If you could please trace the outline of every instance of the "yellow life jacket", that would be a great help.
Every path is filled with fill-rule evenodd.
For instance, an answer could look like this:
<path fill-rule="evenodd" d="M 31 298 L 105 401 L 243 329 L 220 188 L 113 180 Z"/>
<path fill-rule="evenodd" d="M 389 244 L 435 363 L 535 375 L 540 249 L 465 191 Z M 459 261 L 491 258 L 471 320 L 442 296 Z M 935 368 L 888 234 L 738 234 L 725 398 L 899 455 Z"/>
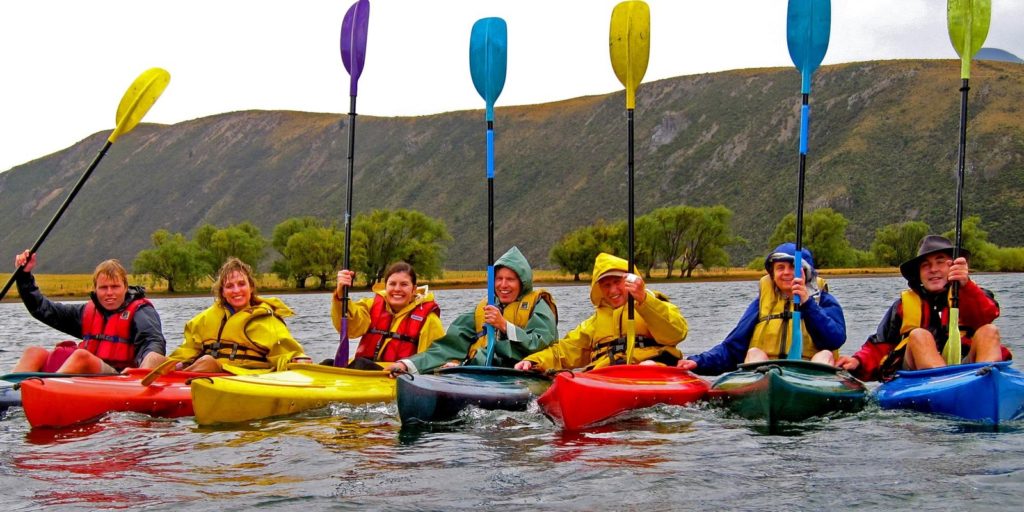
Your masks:
<path fill-rule="evenodd" d="M 767 275 L 761 278 L 759 285 L 759 305 L 758 320 L 748 348 L 760 348 L 772 359 L 781 357 L 783 341 L 787 354 L 792 342 L 792 328 L 790 322 L 792 317 L 791 300 L 780 293 L 775 286 L 771 276 Z M 809 361 L 819 350 L 816 346 L 806 327 L 805 323 L 801 319 L 801 325 L 803 344 L 801 358 Z M 816 281 L 819 290 L 827 293 L 827 282 L 823 279 L 817 276 Z M 833 351 L 835 356 L 838 357 L 838 351 Z"/>
<path fill-rule="evenodd" d="M 879 364 L 882 375 L 891 375 L 897 370 L 902 369 L 906 347 L 909 338 L 909 334 L 913 329 L 924 327 L 925 306 L 919 294 L 911 289 L 901 291 L 901 323 L 900 332 L 901 340 L 890 352 L 883 357 Z M 951 305 L 952 297 L 951 290 L 947 292 L 947 304 Z"/>
<path fill-rule="evenodd" d="M 234 362 L 248 367 L 269 365 L 267 357 L 270 352 L 270 347 L 266 347 L 251 339 L 246 331 L 250 323 L 266 316 L 277 316 L 273 308 L 265 302 L 231 314 L 222 308 L 218 308 L 222 315 L 219 320 L 219 328 L 215 330 L 205 330 L 205 335 L 202 341 L 203 353 L 210 355 L 222 363 L 227 362 Z M 214 320 L 213 315 L 208 320 Z"/>
<path fill-rule="evenodd" d="M 522 296 L 518 300 L 505 305 L 502 314 L 506 321 L 525 329 L 539 300 L 546 302 L 554 315 L 557 324 L 557 308 L 551 295 L 545 289 L 535 289 Z M 467 355 L 467 359 L 472 359 L 479 350 L 486 350 L 488 342 L 484 321 L 484 308 L 487 304 L 486 299 L 478 305 L 475 311 L 475 328 L 479 338 L 470 346 Z"/>

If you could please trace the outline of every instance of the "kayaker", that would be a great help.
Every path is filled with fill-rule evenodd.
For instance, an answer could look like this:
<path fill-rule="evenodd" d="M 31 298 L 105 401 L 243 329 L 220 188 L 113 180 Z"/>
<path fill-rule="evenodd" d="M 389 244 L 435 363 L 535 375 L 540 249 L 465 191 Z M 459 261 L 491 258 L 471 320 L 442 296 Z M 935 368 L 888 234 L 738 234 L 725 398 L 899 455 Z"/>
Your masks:
<path fill-rule="evenodd" d="M 237 258 L 231 256 L 222 266 L 213 285 L 214 304 L 189 320 L 184 327 L 184 342 L 167 357 L 179 361 L 175 369 L 198 372 L 224 372 L 223 365 L 228 364 L 240 369 L 282 370 L 291 362 L 310 362 L 299 342 L 292 337 L 283 319 L 293 315 L 293 311 L 277 297 L 259 297 L 251 267 Z"/>
<path fill-rule="evenodd" d="M 1011 359 L 1012 355 L 1001 343 L 999 330 L 993 323 L 1000 313 L 999 306 L 991 292 L 977 285 L 969 276 L 969 252 L 961 248 L 959 258 L 953 259 L 953 243 L 946 238 L 936 235 L 928 235 L 921 240 L 916 256 L 900 265 L 900 270 L 909 285 L 886 311 L 877 329 L 854 355 L 839 358 L 837 365 L 863 380 L 887 380 L 899 369 L 916 370 L 947 366 L 941 353 L 948 339 L 948 319 L 951 296 L 951 282 L 959 282 L 959 319 L 964 363 L 979 362 L 994 362 Z"/>
<path fill-rule="evenodd" d="M 811 251 L 801 247 L 802 278 L 795 278 L 794 261 L 797 247 L 792 243 L 782 243 L 765 258 L 764 265 L 767 274 L 759 280 L 759 294 L 748 306 L 736 326 L 721 343 L 704 352 L 679 361 L 677 366 L 704 375 L 715 375 L 736 369 L 739 364 L 781 358 L 785 358 L 792 340 L 792 299 L 795 294 L 800 297 L 801 324 L 803 345 L 802 359 L 834 365 L 837 350 L 846 342 L 846 329 L 843 311 L 838 301 L 829 291 L 825 280 L 817 276 Z"/>
<path fill-rule="evenodd" d="M 444 334 L 444 328 L 439 316 L 440 309 L 427 287 L 417 287 L 417 278 L 414 268 L 406 262 L 395 262 L 388 267 L 384 275 L 385 288 L 375 292 L 372 297 L 352 302 L 349 307 L 348 334 L 350 338 L 361 337 L 355 355 L 347 366 L 356 369 L 381 370 L 387 364 L 423 351 Z M 340 331 L 342 314 L 341 300 L 343 288 L 352 285 L 355 273 L 346 268 L 338 272 L 338 284 L 332 299 L 331 316 L 335 328 Z M 334 361 L 324 361 L 325 365 Z"/>
<path fill-rule="evenodd" d="M 495 262 L 495 293 L 499 305 L 488 305 L 486 299 L 480 301 L 474 310 L 460 315 L 449 327 L 446 333 L 425 351 L 400 360 L 389 368 L 393 374 L 397 372 L 423 373 L 441 366 L 472 365 L 485 365 L 488 339 L 485 324 L 493 326 L 495 331 L 495 347 L 492 366 L 510 367 L 531 353 L 546 348 L 557 338 L 557 310 L 553 299 L 547 291 L 533 288 L 532 271 L 526 257 L 514 245 Z"/>
<path fill-rule="evenodd" d="M 166 345 L 157 311 L 145 297 L 143 288 L 128 285 L 126 269 L 115 259 L 106 260 L 97 265 L 93 273 L 94 288 L 86 304 L 64 304 L 50 300 L 41 293 L 31 272 L 37 264 L 37 256 L 27 250 L 15 256 L 16 267 L 25 266 L 16 279 L 19 294 L 25 306 L 33 317 L 54 329 L 83 340 L 77 344 L 72 341 L 61 342 L 52 350 L 36 346 L 26 348 L 13 372 L 116 373 L 128 367 L 154 368 L 162 360 Z"/>
<path fill-rule="evenodd" d="M 627 260 L 602 252 L 597 256 L 592 274 L 590 298 L 595 308 L 594 314 L 548 348 L 530 355 L 515 365 L 515 369 L 526 370 L 536 369 L 547 370 L 572 369 L 585 367 L 596 368 L 614 364 L 626 363 L 627 296 L 631 295 L 634 299 L 635 344 L 630 363 L 638 363 L 675 365 L 681 355 L 676 346 L 687 336 L 688 324 L 676 306 L 664 295 L 655 291 L 647 290 L 643 278 L 627 271 Z"/>

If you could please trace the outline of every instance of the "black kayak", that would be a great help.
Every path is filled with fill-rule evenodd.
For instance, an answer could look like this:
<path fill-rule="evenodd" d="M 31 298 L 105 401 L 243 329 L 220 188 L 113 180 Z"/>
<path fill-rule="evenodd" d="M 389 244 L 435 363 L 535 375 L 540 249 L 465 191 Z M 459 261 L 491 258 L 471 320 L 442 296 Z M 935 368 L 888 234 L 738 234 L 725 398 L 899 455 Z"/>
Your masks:
<path fill-rule="evenodd" d="M 504 410 L 521 411 L 527 409 L 529 402 L 544 392 L 551 384 L 551 379 L 543 374 L 506 368 L 479 366 L 459 366 L 440 370 L 434 374 L 424 375 L 403 374 L 398 377 L 396 388 L 398 412 L 403 425 L 451 421 L 457 418 L 460 411 L 470 406 L 491 410 Z"/>

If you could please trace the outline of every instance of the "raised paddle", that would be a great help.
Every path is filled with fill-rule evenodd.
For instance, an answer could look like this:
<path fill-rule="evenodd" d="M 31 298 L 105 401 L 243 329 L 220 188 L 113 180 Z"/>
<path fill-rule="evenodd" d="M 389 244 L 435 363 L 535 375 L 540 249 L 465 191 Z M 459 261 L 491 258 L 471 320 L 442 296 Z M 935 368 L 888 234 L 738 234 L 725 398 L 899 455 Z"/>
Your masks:
<path fill-rule="evenodd" d="M 343 64 L 350 76 L 350 100 L 347 169 L 347 187 L 346 208 L 344 221 L 345 229 L 343 268 L 350 269 L 352 209 L 356 110 L 357 84 L 364 67 L 370 7 L 368 0 L 358 0 L 347 11 L 342 24 L 340 45 Z M 341 300 L 342 312 L 340 324 L 340 338 L 333 364 L 337 367 L 347 367 L 349 358 L 348 319 L 349 293 L 348 287 L 343 287 Z"/>
<path fill-rule="evenodd" d="M 141 120 L 163 92 L 170 80 L 170 75 L 166 70 L 159 68 L 152 68 L 139 75 L 124 94 L 116 111 L 115 128 L 102 148 L 80 178 L 29 251 L 29 255 L 26 264 L 36 252 L 108 150 L 118 137 L 131 131 Z M 19 274 L 24 271 L 24 263 L 16 269 L 0 293 L 0 299 L 4 298 Z"/>
<path fill-rule="evenodd" d="M 469 54 L 471 76 L 476 89 L 485 102 L 486 138 L 486 173 L 488 192 L 487 285 L 487 297 L 488 305 L 494 305 L 495 298 L 494 283 L 494 209 L 493 205 L 494 191 L 494 105 L 504 86 L 507 64 L 507 25 L 504 19 L 494 17 L 481 19 L 475 22 L 471 31 Z M 486 366 L 492 365 L 496 342 L 494 327 L 487 323 L 486 327 L 488 346 L 486 354 Z"/>
<path fill-rule="evenodd" d="M 948 31 L 952 45 L 961 59 L 961 98 L 958 157 L 958 175 L 956 192 L 955 241 L 953 251 L 953 259 L 958 259 L 962 242 L 963 204 L 962 194 L 965 175 L 966 133 L 967 115 L 967 99 L 969 87 L 970 61 L 980 49 L 986 39 L 989 28 L 991 15 L 991 0 L 948 0 L 947 11 Z M 960 364 L 962 360 L 961 341 L 961 334 L 959 330 L 959 282 L 953 281 L 951 289 L 951 300 L 949 318 L 949 335 L 942 353 L 947 365 Z"/>
<path fill-rule="evenodd" d="M 809 98 L 812 74 L 822 61 L 827 50 L 830 31 L 830 0 L 789 0 L 787 18 L 787 44 L 792 61 L 801 75 L 801 103 L 797 208 L 794 265 L 794 278 L 802 277 L 802 243 L 804 186 L 809 127 Z M 800 297 L 794 293 L 793 298 L 792 333 L 791 342 L 788 352 L 788 359 L 801 359 L 803 350 L 800 311 Z"/>
<path fill-rule="evenodd" d="M 611 18 L 609 46 L 611 63 L 617 78 L 626 88 L 625 96 L 627 117 L 627 181 L 628 196 L 627 231 L 628 272 L 634 272 L 634 116 L 636 91 L 642 80 L 647 68 L 650 49 L 650 14 L 648 5 L 644 1 L 635 0 L 618 3 L 613 10 Z M 630 363 L 635 342 L 634 297 L 628 293 L 627 302 L 627 320 L 626 324 L 627 346 L 626 362 Z"/>

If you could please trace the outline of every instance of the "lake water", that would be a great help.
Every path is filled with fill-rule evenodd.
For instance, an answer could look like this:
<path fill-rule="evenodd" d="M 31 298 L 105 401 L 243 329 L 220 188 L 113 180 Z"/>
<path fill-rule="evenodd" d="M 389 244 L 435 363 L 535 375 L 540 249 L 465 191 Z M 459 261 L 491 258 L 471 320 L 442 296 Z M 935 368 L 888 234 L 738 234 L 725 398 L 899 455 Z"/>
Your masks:
<path fill-rule="evenodd" d="M 654 408 L 595 430 L 573 434 L 559 432 L 535 407 L 522 413 L 470 411 L 463 425 L 426 432 L 402 432 L 394 404 L 355 407 L 337 406 L 292 417 L 217 428 L 200 428 L 190 419 L 156 419 L 134 414 L 116 414 L 90 425 L 62 431 L 30 431 L 20 408 L 12 408 L 0 423 L 0 511 L 55 509 L 247 510 L 257 507 L 273 510 L 538 510 L 832 510 L 1005 510 L 1018 507 L 1024 496 L 1024 428 L 1010 426 L 997 433 L 943 419 L 870 407 L 859 414 L 815 420 L 771 434 L 759 423 L 737 418 L 708 405 Z M 729 332 L 756 291 L 756 282 L 737 282 L 652 285 L 670 296 L 690 322 L 690 335 L 679 348 L 690 354 L 711 347 Z M 841 352 L 851 354 L 875 328 L 879 318 L 904 285 L 900 278 L 832 278 L 830 288 L 844 306 L 850 340 Z M 329 294 L 285 295 L 281 297 L 299 314 L 288 325 L 314 358 L 333 356 L 338 335 L 329 324 Z M 28 344 L 50 345 L 63 336 L 33 320 L 19 303 L 0 304 L 0 370 L 7 371 Z M 976 281 L 995 292 L 1004 313 L 997 322 L 1008 346 L 1024 355 L 1024 274 L 978 275 Z M 185 320 L 210 304 L 210 298 L 156 299 L 171 347 L 178 345 Z M 592 312 L 586 285 L 550 288 L 558 303 L 562 335 Z M 480 300 L 480 290 L 444 290 L 436 293 L 445 324 Z"/>

